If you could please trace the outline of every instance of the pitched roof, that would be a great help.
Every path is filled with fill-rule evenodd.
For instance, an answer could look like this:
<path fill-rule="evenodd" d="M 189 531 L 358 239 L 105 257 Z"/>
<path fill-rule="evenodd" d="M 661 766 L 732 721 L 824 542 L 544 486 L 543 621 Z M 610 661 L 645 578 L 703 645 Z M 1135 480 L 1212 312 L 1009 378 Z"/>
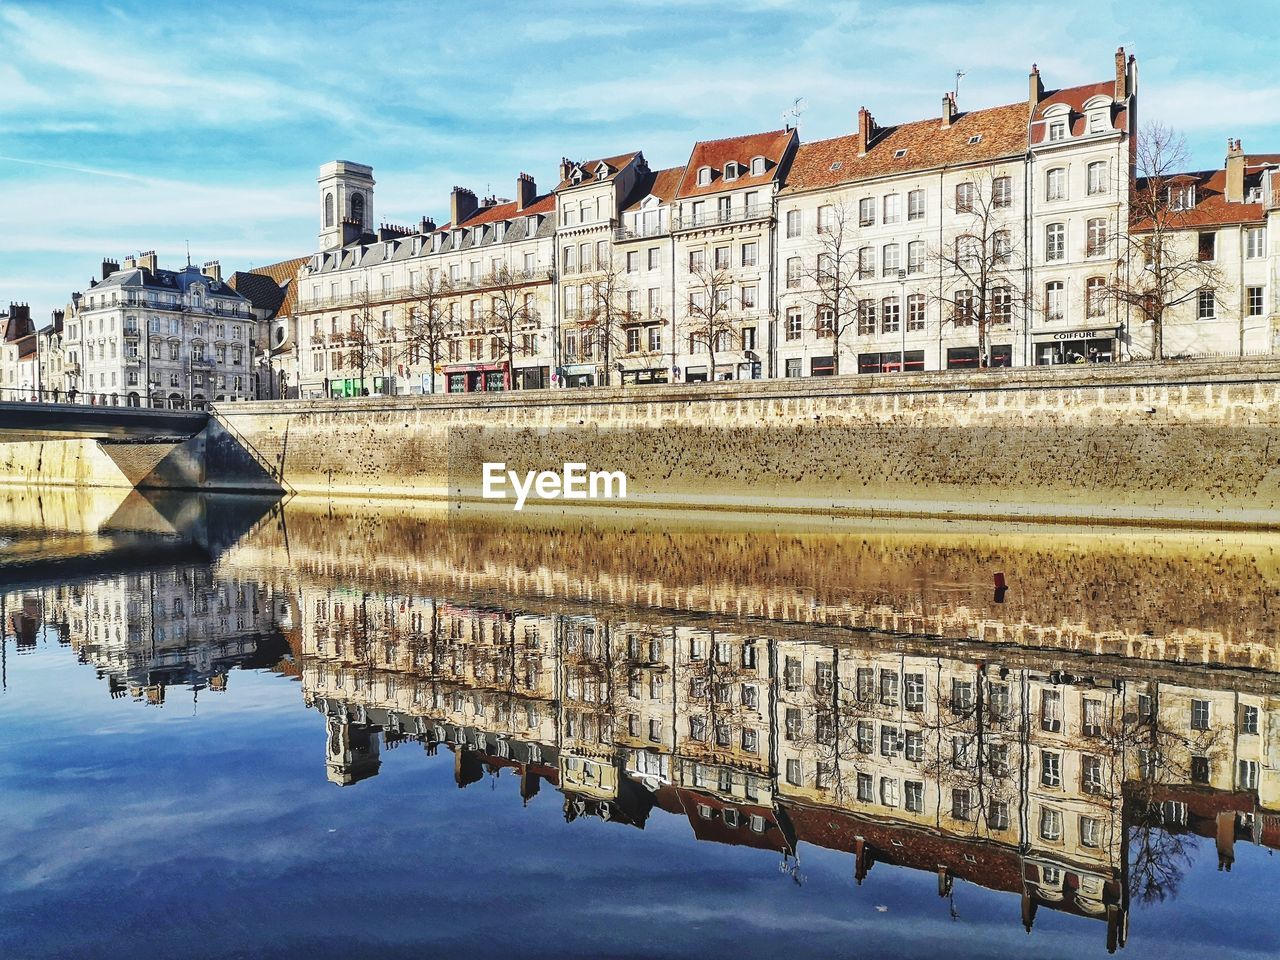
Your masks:
<path fill-rule="evenodd" d="M 714 140 L 700 141 L 695 144 L 676 192 L 676 197 L 685 198 L 713 194 L 720 191 L 768 184 L 779 178 L 779 167 L 787 157 L 792 143 L 798 141 L 798 133 L 793 129 L 783 129 Z M 726 181 L 724 175 L 725 165 L 735 160 L 746 172 L 731 181 Z M 764 173 L 754 176 L 750 174 L 751 159 L 760 156 L 766 160 Z M 711 183 L 704 185 L 698 185 L 698 170 L 708 166 L 712 172 Z"/>
<path fill-rule="evenodd" d="M 545 194 L 538 197 L 521 211 L 517 211 L 515 200 L 478 208 L 471 216 L 460 222 L 459 226 L 468 228 L 484 224 L 503 221 L 536 214 L 546 214 L 555 211 L 555 199 L 553 194 Z M 453 224 L 448 224 L 439 229 L 452 228 Z"/>
<path fill-rule="evenodd" d="M 1094 98 L 1101 96 L 1112 100 L 1111 117 L 1112 129 L 1124 130 L 1127 124 L 1127 105 L 1114 102 L 1114 81 L 1104 81 L 1096 83 L 1047 92 L 1037 104 L 1033 120 L 1043 120 L 1050 109 L 1059 105 L 1065 105 L 1068 109 L 1065 115 L 1070 120 L 1070 132 L 1073 137 L 1086 133 L 1087 118 L 1084 112 L 1084 105 Z M 1042 143 L 1047 140 L 1048 132 L 1046 125 L 1038 125 L 1032 132 L 1033 143 Z"/>
<path fill-rule="evenodd" d="M 875 132 L 864 156 L 859 156 L 859 137 L 857 133 L 801 145 L 791 163 L 783 193 L 793 193 L 830 187 L 876 177 L 953 165 L 988 162 L 1025 153 L 1027 141 L 1028 104 L 1024 102 L 958 114 L 949 127 L 944 130 L 941 117 L 882 128 Z M 975 143 L 969 143 L 974 136 L 981 138 Z"/>
<path fill-rule="evenodd" d="M 665 204 L 674 199 L 685 168 L 684 165 L 650 172 L 639 178 L 635 188 L 623 207 L 624 211 L 636 208 L 649 196 L 653 196 Z"/>
<path fill-rule="evenodd" d="M 1163 178 L 1164 182 L 1176 181 L 1180 184 L 1189 183 L 1195 186 L 1195 207 L 1171 214 L 1168 226 L 1174 229 L 1261 222 L 1266 218 L 1264 203 L 1229 202 L 1225 197 L 1226 175 L 1222 168 L 1208 171 L 1190 172 Z M 1252 187 L 1260 185 L 1262 169 L 1246 172 L 1244 187 L 1246 195 Z M 1142 232 L 1151 226 L 1150 221 L 1136 220 L 1131 227 L 1135 232 Z M 1139 191 L 1150 189 L 1151 179 L 1139 179 L 1135 187 Z"/>
<path fill-rule="evenodd" d="M 301 266 L 309 261 L 311 257 L 299 257 L 252 269 L 246 272 L 237 271 L 228 282 L 231 287 L 251 301 L 254 307 L 271 311 L 273 316 L 292 316 L 297 300 L 297 275 Z"/>
<path fill-rule="evenodd" d="M 624 167 L 640 154 L 640 150 L 611 157 L 596 159 L 580 163 L 571 161 L 575 167 L 579 167 L 589 176 L 580 183 L 574 183 L 568 178 L 562 179 L 553 192 L 557 192 L 590 183 L 608 182 Z M 608 173 L 604 178 L 597 180 L 595 176 L 595 171 L 602 162 L 608 169 Z"/>

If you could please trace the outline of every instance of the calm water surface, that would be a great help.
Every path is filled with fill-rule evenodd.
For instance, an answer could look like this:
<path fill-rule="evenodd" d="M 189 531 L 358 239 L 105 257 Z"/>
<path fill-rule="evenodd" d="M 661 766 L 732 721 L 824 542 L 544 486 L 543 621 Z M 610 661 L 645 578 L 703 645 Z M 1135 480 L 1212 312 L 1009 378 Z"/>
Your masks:
<path fill-rule="evenodd" d="M 0 600 L 4 627 L 0 731 L 0 957 L 115 957 L 125 950 L 153 957 L 778 957 L 1180 957 L 1280 955 L 1280 645 L 1276 625 L 1280 537 L 1110 530 L 672 518 L 457 516 L 404 506 L 0 489 Z"/>

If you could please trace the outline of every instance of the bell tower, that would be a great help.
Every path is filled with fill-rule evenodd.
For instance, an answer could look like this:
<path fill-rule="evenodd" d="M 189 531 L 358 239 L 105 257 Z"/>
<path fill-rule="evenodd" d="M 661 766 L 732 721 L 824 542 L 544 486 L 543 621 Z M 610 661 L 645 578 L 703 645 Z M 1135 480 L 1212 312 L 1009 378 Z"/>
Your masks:
<path fill-rule="evenodd" d="M 356 232 L 371 232 L 373 222 L 373 189 L 375 184 L 372 167 L 348 161 L 332 161 L 321 166 L 318 179 L 320 198 L 320 221 L 319 244 L 322 251 L 344 246 L 344 234 L 354 228 Z M 344 232 L 344 224 L 350 225 Z"/>

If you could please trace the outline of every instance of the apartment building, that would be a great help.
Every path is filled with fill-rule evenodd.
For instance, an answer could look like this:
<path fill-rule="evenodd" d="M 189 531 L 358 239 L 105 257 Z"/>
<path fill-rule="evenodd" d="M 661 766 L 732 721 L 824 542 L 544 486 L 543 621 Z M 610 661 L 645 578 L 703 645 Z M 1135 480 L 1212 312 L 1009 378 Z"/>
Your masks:
<path fill-rule="evenodd" d="M 31 317 L 29 304 L 10 303 L 7 312 L 0 315 L 0 398 L 7 400 L 34 398 L 40 388 L 38 361 L 38 335 Z"/>

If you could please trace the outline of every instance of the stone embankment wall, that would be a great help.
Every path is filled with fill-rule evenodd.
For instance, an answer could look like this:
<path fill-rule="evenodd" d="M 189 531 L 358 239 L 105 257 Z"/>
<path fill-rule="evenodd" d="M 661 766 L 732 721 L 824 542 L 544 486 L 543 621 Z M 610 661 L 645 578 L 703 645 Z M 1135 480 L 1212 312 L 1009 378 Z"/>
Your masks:
<path fill-rule="evenodd" d="M 624 471 L 629 477 L 627 505 L 761 510 L 1238 525 L 1280 526 L 1280 360 L 1110 365 L 557 391 L 480 395 L 222 404 L 210 429 L 153 466 L 120 467 L 123 451 L 80 449 L 88 441 L 0 444 L 0 476 L 10 480 L 260 490 L 273 488 L 330 496 L 475 499 L 480 492 L 482 462 L 500 461 L 519 473 L 583 461 L 591 469 Z"/>
<path fill-rule="evenodd" d="M 501 461 L 516 471 L 558 469 L 563 462 L 585 462 L 592 469 L 622 470 L 629 476 L 628 505 L 1039 518 L 1280 526 L 1280 361 L 1233 361 L 1205 363 L 1107 365 L 954 373 L 480 395 L 238 404 L 220 407 L 218 416 L 291 491 L 328 495 L 464 498 L 479 496 L 482 461 Z"/>

